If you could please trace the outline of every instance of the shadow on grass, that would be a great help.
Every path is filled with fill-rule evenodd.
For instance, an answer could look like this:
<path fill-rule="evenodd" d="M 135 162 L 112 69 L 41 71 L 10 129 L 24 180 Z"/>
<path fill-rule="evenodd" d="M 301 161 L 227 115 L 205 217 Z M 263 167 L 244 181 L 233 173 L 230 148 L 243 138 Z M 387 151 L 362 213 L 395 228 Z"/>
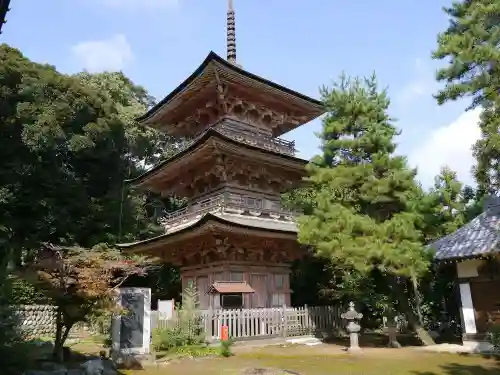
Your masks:
<path fill-rule="evenodd" d="M 28 371 L 44 371 L 57 370 L 62 367 L 66 368 L 67 370 L 78 369 L 82 369 L 82 365 L 86 362 L 92 360 L 101 360 L 104 368 L 108 370 L 113 370 L 113 372 L 107 371 L 105 373 L 113 373 L 117 375 L 126 375 L 125 370 L 144 370 L 144 368 L 140 361 L 132 356 L 128 356 L 122 359 L 121 364 L 117 366 L 114 365 L 111 359 L 105 356 L 92 353 L 87 353 L 72 349 L 72 348 L 65 347 L 64 354 L 64 361 L 61 363 L 54 362 L 50 356 L 47 356 L 43 358 L 38 358 L 34 360 Z"/>
<path fill-rule="evenodd" d="M 487 359 L 496 361 L 490 366 L 476 365 L 470 365 L 455 363 L 446 364 L 440 366 L 440 372 L 422 371 L 416 371 L 411 374 L 416 375 L 500 375 L 500 355 L 492 355 L 484 354 L 479 356 Z M 468 356 L 471 354 L 458 354 L 461 356 Z"/>
<path fill-rule="evenodd" d="M 441 366 L 440 372 L 413 372 L 413 375 L 500 375 L 500 367 L 486 367 L 478 365 L 449 364 Z"/>
<path fill-rule="evenodd" d="M 381 348 L 388 347 L 389 340 L 387 335 L 383 333 L 364 333 L 359 335 L 359 346 L 366 348 Z M 412 334 L 399 334 L 398 337 L 398 341 L 403 347 L 408 346 L 421 346 L 421 344 L 417 337 Z M 324 343 L 329 344 L 348 347 L 350 343 L 349 337 L 329 337 L 324 340 Z"/>
<path fill-rule="evenodd" d="M 119 364 L 115 365 L 109 357 L 105 356 L 97 356 L 94 354 L 88 354 L 77 351 L 71 351 L 71 356 L 69 360 L 64 363 L 68 369 L 73 368 L 78 368 L 84 363 L 90 360 L 94 360 L 101 359 L 103 365 L 105 369 L 113 369 L 116 375 L 126 375 L 124 371 L 127 370 L 132 370 L 136 371 L 140 370 L 144 370 L 144 366 L 138 358 L 132 355 L 127 355 L 120 357 Z"/>

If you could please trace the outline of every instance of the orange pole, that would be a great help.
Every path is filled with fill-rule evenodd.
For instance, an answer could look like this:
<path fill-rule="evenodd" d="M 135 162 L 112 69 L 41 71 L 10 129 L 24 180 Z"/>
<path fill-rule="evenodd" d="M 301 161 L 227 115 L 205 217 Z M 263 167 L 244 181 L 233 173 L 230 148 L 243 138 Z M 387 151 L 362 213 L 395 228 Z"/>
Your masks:
<path fill-rule="evenodd" d="M 221 340 L 223 341 L 227 341 L 229 339 L 228 326 L 226 325 L 222 325 L 221 330 Z"/>

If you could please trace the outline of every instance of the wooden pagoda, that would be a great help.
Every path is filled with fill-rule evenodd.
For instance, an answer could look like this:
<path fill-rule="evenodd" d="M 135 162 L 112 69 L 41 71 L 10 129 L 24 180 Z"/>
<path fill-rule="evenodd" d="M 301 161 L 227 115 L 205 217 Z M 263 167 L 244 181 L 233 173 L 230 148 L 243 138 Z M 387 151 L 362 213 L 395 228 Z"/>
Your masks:
<path fill-rule="evenodd" d="M 2 28 L 3 26 L 6 22 L 6 15 L 10 8 L 9 9 L 10 0 L 0 0 L 0 35 L 2 32 Z"/>
<path fill-rule="evenodd" d="M 245 71 L 236 64 L 234 10 L 229 0 L 227 38 L 227 60 L 211 52 L 194 73 L 138 121 L 174 136 L 193 138 L 191 142 L 181 151 L 132 181 L 138 187 L 167 196 L 172 194 L 188 198 L 188 205 L 184 209 L 165 215 L 162 221 L 165 227 L 165 234 L 143 241 L 120 245 L 123 250 L 160 257 L 165 261 L 180 266 L 183 287 L 193 284 L 199 289 L 201 308 L 240 308 L 281 306 L 290 304 L 290 262 L 304 255 L 304 251 L 296 239 L 296 226 L 293 213 L 280 206 L 280 197 L 283 192 L 298 185 L 305 173 L 304 167 L 307 161 L 296 157 L 294 144 L 277 137 L 314 119 L 324 112 L 322 103 Z"/>

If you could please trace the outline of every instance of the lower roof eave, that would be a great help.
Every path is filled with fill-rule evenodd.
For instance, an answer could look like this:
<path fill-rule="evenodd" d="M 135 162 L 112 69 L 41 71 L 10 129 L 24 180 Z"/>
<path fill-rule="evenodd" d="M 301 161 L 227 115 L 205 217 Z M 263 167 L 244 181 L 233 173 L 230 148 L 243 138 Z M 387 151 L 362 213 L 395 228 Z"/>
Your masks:
<path fill-rule="evenodd" d="M 252 218 L 238 217 L 238 215 L 219 215 L 211 213 L 207 213 L 200 218 L 194 221 L 178 230 L 170 232 L 148 239 L 131 243 L 118 244 L 117 247 L 125 252 L 140 253 L 147 251 L 147 248 L 159 246 L 163 243 L 167 243 L 171 241 L 182 240 L 182 237 L 194 231 L 214 224 L 222 229 L 226 226 L 232 229 L 238 229 L 266 233 L 273 237 L 276 236 L 285 236 L 291 239 L 297 235 L 297 231 L 295 223 L 289 222 L 280 222 L 276 220 L 261 221 L 260 223 L 265 225 L 260 226 L 256 225 L 258 220 Z M 252 224 L 251 220 L 255 221 Z"/>
<path fill-rule="evenodd" d="M 252 151 L 280 157 L 287 161 L 303 166 L 307 165 L 310 161 L 295 156 L 282 153 L 246 143 L 237 140 L 220 133 L 220 132 L 213 128 L 208 128 L 202 135 L 183 150 L 162 161 L 147 171 L 136 177 L 126 180 L 125 183 L 132 185 L 138 186 L 146 180 L 158 173 L 167 165 L 183 157 L 188 154 L 193 152 L 207 142 L 210 138 L 214 137 L 226 142 Z"/>

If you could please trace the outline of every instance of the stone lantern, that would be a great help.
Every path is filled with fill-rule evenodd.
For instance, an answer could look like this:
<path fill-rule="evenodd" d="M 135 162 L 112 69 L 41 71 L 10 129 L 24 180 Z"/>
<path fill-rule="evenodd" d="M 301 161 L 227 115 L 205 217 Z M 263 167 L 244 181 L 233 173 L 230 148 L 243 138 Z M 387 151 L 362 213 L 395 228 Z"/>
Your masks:
<path fill-rule="evenodd" d="M 358 351 L 360 350 L 359 343 L 359 334 L 361 327 L 358 322 L 363 316 L 363 314 L 359 313 L 355 310 L 354 303 L 352 300 L 349 304 L 349 308 L 347 312 L 341 314 L 341 318 L 348 321 L 346 328 L 350 338 L 350 346 L 348 349 L 349 352 Z"/>

